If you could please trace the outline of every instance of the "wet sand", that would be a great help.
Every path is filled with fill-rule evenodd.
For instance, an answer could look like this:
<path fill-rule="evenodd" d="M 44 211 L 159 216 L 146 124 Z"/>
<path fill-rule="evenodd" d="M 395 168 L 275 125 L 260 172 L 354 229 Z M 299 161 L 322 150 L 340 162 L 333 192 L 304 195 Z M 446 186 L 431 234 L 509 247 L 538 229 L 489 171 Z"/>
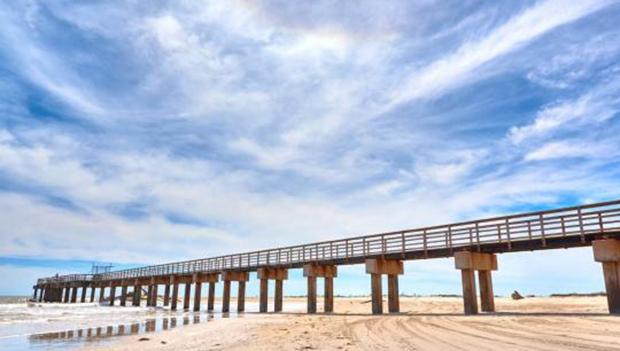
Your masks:
<path fill-rule="evenodd" d="M 149 334 L 120 337 L 104 346 L 90 345 L 87 350 L 370 350 L 620 350 L 620 317 L 608 316 L 605 297 L 538 297 L 515 301 L 509 298 L 496 298 L 497 313 L 466 316 L 462 315 L 462 300 L 458 298 L 434 297 L 401 297 L 401 314 L 395 315 L 371 316 L 369 298 L 335 298 L 335 313 L 330 315 L 295 313 L 267 314 L 245 313 L 241 318 L 219 319 L 208 323 Z M 304 303 L 304 298 L 285 298 L 285 303 Z M 142 337 L 149 340 L 139 341 Z"/>

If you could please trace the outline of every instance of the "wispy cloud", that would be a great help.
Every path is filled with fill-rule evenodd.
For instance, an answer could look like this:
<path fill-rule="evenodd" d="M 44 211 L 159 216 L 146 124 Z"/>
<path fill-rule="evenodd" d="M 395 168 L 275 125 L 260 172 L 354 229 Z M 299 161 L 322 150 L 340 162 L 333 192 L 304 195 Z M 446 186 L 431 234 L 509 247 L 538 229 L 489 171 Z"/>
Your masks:
<path fill-rule="evenodd" d="M 604 122 L 618 114 L 620 107 L 620 98 L 617 96 L 620 91 L 620 79 L 617 73 L 613 73 L 610 77 L 605 77 L 605 82 L 598 85 L 577 98 L 573 100 L 568 100 L 553 104 L 544 108 L 538 112 L 533 122 L 527 125 L 518 127 L 514 127 L 510 129 L 509 137 L 515 143 L 520 143 L 528 139 L 538 137 L 543 137 L 553 133 L 560 129 L 595 128 Z"/>
<path fill-rule="evenodd" d="M 477 39 L 470 39 L 462 44 L 456 51 L 438 59 L 429 65 L 410 73 L 405 81 L 392 95 L 390 100 L 392 105 L 402 103 L 413 99 L 436 96 L 446 90 L 463 84 L 467 80 L 485 76 L 480 71 L 472 78 L 476 69 L 482 65 L 522 47 L 543 34 L 557 27 L 576 20 L 594 12 L 606 6 L 612 2 L 595 0 L 578 2 L 570 1 L 544 1 L 516 15 L 503 24 Z"/>

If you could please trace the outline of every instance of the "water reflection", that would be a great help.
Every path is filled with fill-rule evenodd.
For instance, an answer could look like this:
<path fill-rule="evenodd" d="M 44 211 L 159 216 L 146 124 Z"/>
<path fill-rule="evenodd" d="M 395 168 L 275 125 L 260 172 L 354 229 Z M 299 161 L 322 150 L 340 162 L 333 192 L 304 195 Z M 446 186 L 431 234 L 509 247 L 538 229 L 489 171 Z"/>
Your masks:
<path fill-rule="evenodd" d="M 160 316 L 139 322 L 126 324 L 113 325 L 105 327 L 97 327 L 57 332 L 29 335 L 28 340 L 32 346 L 44 346 L 46 347 L 54 345 L 61 346 L 61 344 L 100 341 L 108 338 L 126 335 L 134 335 L 146 333 L 150 333 L 195 324 L 207 322 L 215 317 L 212 313 L 197 313 L 192 315 L 176 316 Z M 229 314 L 220 316 L 223 318 L 229 318 Z"/>

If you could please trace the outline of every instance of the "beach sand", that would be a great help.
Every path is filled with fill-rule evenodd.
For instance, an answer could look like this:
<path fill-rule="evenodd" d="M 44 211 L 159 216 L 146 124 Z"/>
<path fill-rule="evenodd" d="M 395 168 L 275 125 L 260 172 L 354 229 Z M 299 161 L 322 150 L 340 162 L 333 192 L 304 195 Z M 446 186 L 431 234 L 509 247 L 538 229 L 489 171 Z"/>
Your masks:
<path fill-rule="evenodd" d="M 248 313 L 239 318 L 219 319 L 206 323 L 149 334 L 120 337 L 104 346 L 88 346 L 86 350 L 443 350 L 620 350 L 620 317 L 608 316 L 605 297 L 538 297 L 515 301 L 509 298 L 496 298 L 497 313 L 463 316 L 462 299 L 447 297 L 401 297 L 401 314 L 395 315 L 371 316 L 369 298 L 335 298 L 335 313 L 330 315 L 297 313 L 264 314 Z M 285 298 L 285 302 L 305 303 L 305 298 Z M 138 341 L 142 338 L 150 339 L 145 341 Z"/>

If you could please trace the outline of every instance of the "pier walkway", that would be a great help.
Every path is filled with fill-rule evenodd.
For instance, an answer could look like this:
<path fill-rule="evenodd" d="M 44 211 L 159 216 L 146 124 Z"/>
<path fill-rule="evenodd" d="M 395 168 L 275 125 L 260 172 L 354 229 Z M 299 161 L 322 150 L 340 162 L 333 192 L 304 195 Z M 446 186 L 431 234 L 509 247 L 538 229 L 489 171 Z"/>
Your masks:
<path fill-rule="evenodd" d="M 497 254 L 513 252 L 592 246 L 595 260 L 602 263 L 610 314 L 620 314 L 620 200 L 607 202 L 469 221 L 436 226 L 395 231 L 328 241 L 156 265 L 96 274 L 78 274 L 41 278 L 34 287 L 34 298 L 40 301 L 73 303 L 78 301 L 85 302 L 90 288 L 89 301 L 94 302 L 98 290 L 98 300 L 116 304 L 116 292 L 120 289 L 119 304 L 125 306 L 129 297 L 132 305 L 140 305 L 142 292 L 147 293 L 147 305 L 154 306 L 157 302 L 159 287 L 164 286 L 164 305 L 177 310 L 177 301 L 182 301 L 185 309 L 190 309 L 191 290 L 194 289 L 193 310 L 200 310 L 202 283 L 208 283 L 208 310 L 213 310 L 216 284 L 221 281 L 223 285 L 223 312 L 229 312 L 231 282 L 238 282 L 237 311 L 245 311 L 245 289 L 251 272 L 256 272 L 260 283 L 259 307 L 261 312 L 267 312 L 269 280 L 275 281 L 274 312 L 282 311 L 283 281 L 288 279 L 288 270 L 301 268 L 307 280 L 307 313 L 317 313 L 317 278 L 324 278 L 324 312 L 333 312 L 334 280 L 337 276 L 337 267 L 341 265 L 364 264 L 370 277 L 373 314 L 383 314 L 383 300 L 382 276 L 388 276 L 388 312 L 399 312 L 398 276 L 404 274 L 403 261 L 449 257 L 454 257 L 455 268 L 461 271 L 465 314 L 475 314 L 479 312 L 476 284 L 477 271 L 480 296 L 480 311 L 495 312 L 493 297 L 492 272 L 498 269 Z M 185 284 L 184 297 L 179 299 L 179 284 Z"/>

